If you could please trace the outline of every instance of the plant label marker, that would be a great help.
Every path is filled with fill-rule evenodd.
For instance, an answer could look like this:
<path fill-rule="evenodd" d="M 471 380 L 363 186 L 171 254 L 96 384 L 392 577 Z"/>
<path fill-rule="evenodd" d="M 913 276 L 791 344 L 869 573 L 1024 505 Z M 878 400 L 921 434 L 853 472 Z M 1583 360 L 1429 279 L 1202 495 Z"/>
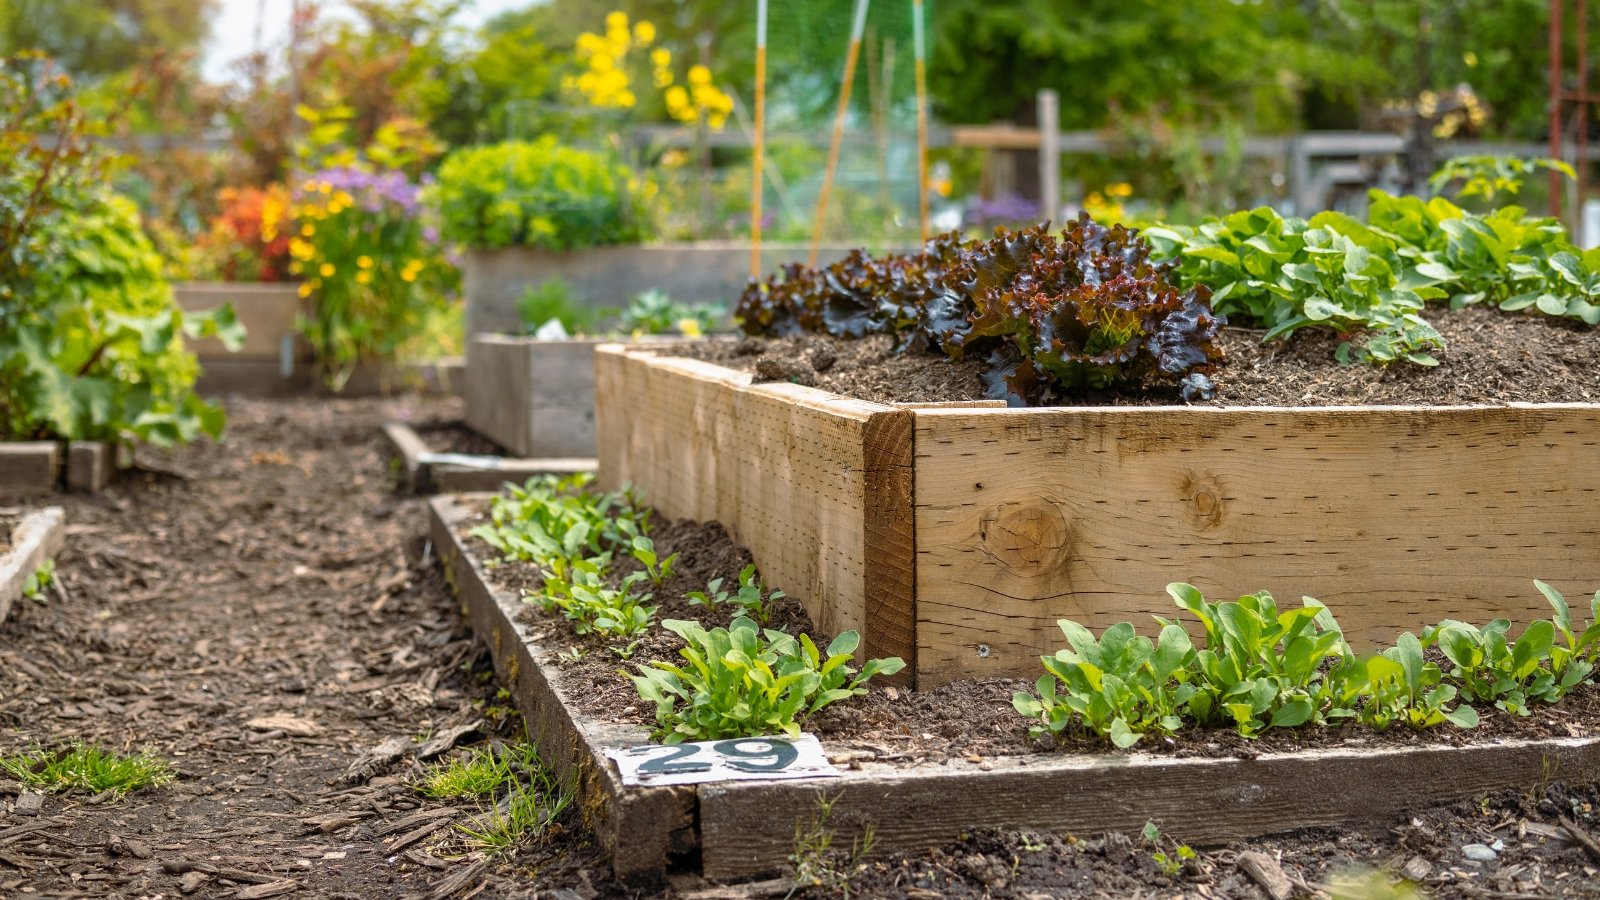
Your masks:
<path fill-rule="evenodd" d="M 743 780 L 771 780 L 839 777 L 839 773 L 828 761 L 815 735 L 805 733 L 796 738 L 784 736 L 741 738 L 672 745 L 651 744 L 607 750 L 606 754 L 616 763 L 625 786 L 657 786 L 695 784 Z"/>

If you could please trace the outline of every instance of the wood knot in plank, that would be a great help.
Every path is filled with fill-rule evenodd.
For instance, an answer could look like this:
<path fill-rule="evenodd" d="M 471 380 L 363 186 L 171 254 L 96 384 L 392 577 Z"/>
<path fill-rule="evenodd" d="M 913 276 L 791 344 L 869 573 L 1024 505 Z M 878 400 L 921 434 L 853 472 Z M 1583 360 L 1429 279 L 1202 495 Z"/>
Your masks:
<path fill-rule="evenodd" d="M 1038 577 L 1064 567 L 1070 557 L 1071 543 L 1070 528 L 1063 514 L 1056 506 L 1037 500 L 1033 502 L 1008 502 L 992 508 L 984 515 L 980 529 L 981 549 L 1015 575 L 1027 577 Z"/>
<path fill-rule="evenodd" d="M 1197 475 L 1191 474 L 1185 477 L 1181 492 L 1186 504 L 1189 522 L 1198 530 L 1210 530 L 1221 525 L 1225 517 L 1224 490 L 1220 482 L 1213 476 L 1206 474 Z"/>

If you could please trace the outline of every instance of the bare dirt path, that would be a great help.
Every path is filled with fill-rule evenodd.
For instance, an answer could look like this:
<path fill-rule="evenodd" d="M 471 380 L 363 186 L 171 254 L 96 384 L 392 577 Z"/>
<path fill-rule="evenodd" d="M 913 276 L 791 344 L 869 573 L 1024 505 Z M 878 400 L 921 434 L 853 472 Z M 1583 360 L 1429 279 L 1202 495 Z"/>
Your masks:
<path fill-rule="evenodd" d="M 515 737 L 518 719 L 504 708 L 486 658 L 466 630 L 431 559 L 425 563 L 421 501 L 395 496 L 378 426 L 385 417 L 439 418 L 457 413 L 446 401 L 232 401 L 227 439 L 165 453 L 141 451 L 140 464 L 162 471 L 136 475 L 100 497 L 63 497 L 71 532 L 57 569 L 60 587 L 41 602 L 21 602 L 0 629 L 0 754 L 81 739 L 124 751 L 149 751 L 173 762 L 177 781 L 118 799 L 51 793 L 37 816 L 11 811 L 21 786 L 0 779 L 0 897 L 415 897 L 530 895 L 541 871 L 581 889 L 586 849 L 581 834 L 492 862 L 450 852 L 460 848 L 452 825 L 476 813 L 471 802 L 443 803 L 422 798 L 404 780 L 426 740 L 465 732 L 461 743 Z"/>

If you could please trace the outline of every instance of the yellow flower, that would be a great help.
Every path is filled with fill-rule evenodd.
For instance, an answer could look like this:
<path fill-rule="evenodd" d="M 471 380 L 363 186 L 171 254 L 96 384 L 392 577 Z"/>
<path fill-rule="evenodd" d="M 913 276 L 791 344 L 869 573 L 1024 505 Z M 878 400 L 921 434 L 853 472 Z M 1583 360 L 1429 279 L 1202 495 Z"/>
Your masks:
<path fill-rule="evenodd" d="M 615 68 L 615 60 L 609 55 L 605 53 L 597 53 L 590 57 L 589 64 L 591 70 L 598 73 L 602 73 L 610 71 Z"/>
<path fill-rule="evenodd" d="M 352 195 L 344 191 L 338 191 L 333 196 L 333 201 L 345 207 L 354 206 L 354 201 Z"/>
<path fill-rule="evenodd" d="M 300 298 L 308 298 L 313 292 L 313 287 L 309 282 L 300 284 L 297 293 Z"/>
<path fill-rule="evenodd" d="M 709 85 L 711 81 L 711 74 L 709 69 L 705 65 L 697 64 L 688 69 L 688 80 L 691 85 Z"/>
<path fill-rule="evenodd" d="M 278 236 L 278 231 L 276 227 L 272 225 L 263 225 L 260 232 L 262 240 L 269 243 L 275 240 Z"/>
<path fill-rule="evenodd" d="M 332 193 L 332 185 L 325 181 L 317 184 L 317 191 L 325 195 Z"/>
<path fill-rule="evenodd" d="M 662 89 L 669 87 L 673 82 L 673 77 L 671 71 L 666 69 L 656 69 L 654 73 L 654 83 L 656 88 Z"/>
<path fill-rule="evenodd" d="M 314 225 L 310 223 L 304 223 L 301 227 L 300 232 L 301 236 L 308 238 L 312 236 L 316 233 L 316 229 Z"/>
<path fill-rule="evenodd" d="M 308 193 L 314 192 L 318 190 L 317 182 L 312 180 L 308 180 L 302 184 L 302 188 L 303 192 Z"/>
<path fill-rule="evenodd" d="M 688 317 L 677 320 L 676 327 L 683 336 L 690 338 L 697 338 L 701 337 L 703 333 L 699 321 L 691 317 Z"/>
<path fill-rule="evenodd" d="M 367 271 L 359 271 L 356 276 L 356 280 L 358 284 L 365 285 L 370 284 L 372 280 L 372 274 Z"/>
<path fill-rule="evenodd" d="M 335 200 L 329 203 L 327 207 L 328 214 L 337 214 L 343 211 L 345 205 Z"/>
<path fill-rule="evenodd" d="M 689 103 L 688 93 L 682 86 L 672 86 L 665 91 L 664 96 L 668 109 L 676 115 L 676 111 L 687 107 Z"/>
<path fill-rule="evenodd" d="M 314 255 L 315 251 L 314 246 L 299 237 L 295 237 L 290 240 L 289 250 L 292 257 L 303 260 L 309 259 Z"/>
<path fill-rule="evenodd" d="M 656 30 L 652 23 L 642 20 L 635 24 L 633 31 L 634 39 L 639 45 L 648 45 L 656 38 Z"/>
<path fill-rule="evenodd" d="M 658 68 L 665 68 L 671 65 L 672 55 L 669 49 L 663 47 L 651 51 L 650 58 L 652 65 Z"/>
<path fill-rule="evenodd" d="M 415 282 L 418 273 L 408 268 L 401 272 L 400 278 L 407 283 Z"/>
<path fill-rule="evenodd" d="M 357 264 L 360 269 L 370 269 L 373 265 L 373 261 L 371 257 L 366 255 L 362 255 L 357 258 Z"/>
<path fill-rule="evenodd" d="M 631 108 L 635 105 L 636 99 L 635 95 L 629 90 L 623 90 L 615 96 L 615 105 L 621 108 Z"/>
<path fill-rule="evenodd" d="M 320 267 L 319 272 L 321 276 L 325 278 L 334 276 L 337 267 L 330 263 L 323 263 Z"/>
<path fill-rule="evenodd" d="M 608 30 L 613 30 L 626 29 L 628 26 L 628 18 L 625 12 L 619 11 L 613 11 L 606 16 L 605 21 L 605 25 Z"/>

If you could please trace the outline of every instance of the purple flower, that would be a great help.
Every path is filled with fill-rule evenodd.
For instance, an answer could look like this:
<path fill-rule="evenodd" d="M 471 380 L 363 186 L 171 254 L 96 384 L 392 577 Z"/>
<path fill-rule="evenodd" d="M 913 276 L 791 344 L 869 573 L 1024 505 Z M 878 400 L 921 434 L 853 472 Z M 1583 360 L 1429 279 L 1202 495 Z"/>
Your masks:
<path fill-rule="evenodd" d="M 407 216 L 414 216 L 420 207 L 421 187 L 410 182 L 402 171 L 395 170 L 373 173 L 354 167 L 333 167 L 296 179 L 301 189 L 296 192 L 297 199 L 308 198 L 311 194 L 303 189 L 308 180 L 313 183 L 326 182 L 334 191 L 343 191 L 352 195 L 360 207 L 367 212 L 377 214 L 384 212 L 391 205 Z"/>
<path fill-rule="evenodd" d="M 976 198 L 969 200 L 964 211 L 964 223 L 969 227 L 983 227 L 993 224 L 1007 224 L 1037 221 L 1040 213 L 1038 206 L 1035 202 L 1014 194 L 1010 194 L 991 200 Z"/>

